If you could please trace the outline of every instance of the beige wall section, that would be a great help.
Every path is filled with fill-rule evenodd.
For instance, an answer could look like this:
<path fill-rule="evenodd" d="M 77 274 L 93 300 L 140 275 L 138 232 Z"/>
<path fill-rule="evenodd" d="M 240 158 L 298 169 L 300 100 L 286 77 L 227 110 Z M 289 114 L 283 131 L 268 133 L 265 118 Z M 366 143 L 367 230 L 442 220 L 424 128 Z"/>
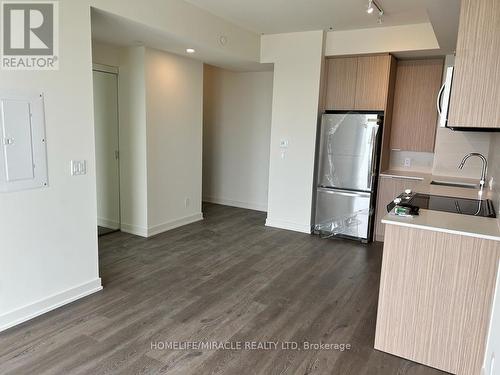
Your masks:
<path fill-rule="evenodd" d="M 309 233 L 311 228 L 311 217 L 315 148 L 320 91 L 321 71 L 323 56 L 324 31 L 311 31 L 307 32 L 267 35 L 262 36 L 261 55 L 261 63 L 274 63 L 274 74 L 269 177 L 268 213 L 266 225 L 281 228 Z M 281 141 L 288 142 L 288 147 L 280 148 Z"/>
<path fill-rule="evenodd" d="M 203 200 L 211 202 L 263 211 L 267 211 L 269 164 L 273 79 L 273 72 L 233 72 L 205 64 L 204 73 L 203 191 Z"/>
<path fill-rule="evenodd" d="M 146 92 L 147 124 L 147 155 L 148 237 L 184 224 L 202 219 L 201 208 L 202 168 L 202 132 L 203 64 L 195 60 L 152 49 L 146 49 Z"/>
<path fill-rule="evenodd" d="M 479 179 L 481 171 L 481 161 L 477 158 L 473 158 L 469 160 L 463 170 L 459 170 L 458 166 L 463 157 L 470 152 L 477 152 L 482 153 L 487 159 L 489 151 L 491 133 L 453 131 L 447 128 L 442 128 L 438 127 L 436 135 L 435 154 L 433 168 L 433 174 L 438 175 Z M 445 63 L 445 69 L 449 66 L 453 66 L 454 62 L 454 55 L 447 55 Z"/>
<path fill-rule="evenodd" d="M 352 30 L 332 31 L 327 33 L 325 52 L 326 56 L 354 55 L 361 54 L 385 53 L 411 51 L 432 50 L 440 49 L 432 26 L 429 22 L 419 24 L 396 26 Z"/>

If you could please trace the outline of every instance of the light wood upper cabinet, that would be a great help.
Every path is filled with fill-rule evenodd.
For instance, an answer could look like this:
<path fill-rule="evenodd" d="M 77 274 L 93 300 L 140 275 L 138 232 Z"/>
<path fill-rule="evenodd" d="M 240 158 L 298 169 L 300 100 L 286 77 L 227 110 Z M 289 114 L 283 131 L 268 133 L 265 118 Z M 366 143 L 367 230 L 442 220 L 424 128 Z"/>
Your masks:
<path fill-rule="evenodd" d="M 389 79 L 391 56 L 386 55 L 384 56 L 366 56 L 358 58 L 356 83 L 355 110 L 377 110 L 384 111 L 386 104 Z"/>
<path fill-rule="evenodd" d="M 450 106 L 448 126 L 453 127 L 492 128 L 500 128 L 500 31 L 500 0 L 462 0 L 458 39 L 456 52 L 455 67 Z"/>
<path fill-rule="evenodd" d="M 326 97 L 326 109 L 350 110 L 354 109 L 355 93 L 356 88 L 357 58 L 336 58 L 327 60 L 328 68 L 327 76 L 328 78 Z"/>
<path fill-rule="evenodd" d="M 391 55 L 377 55 L 373 56 L 331 58 L 327 60 L 328 66 L 328 70 L 326 94 L 326 109 L 333 110 L 377 110 L 384 111 L 386 106 L 389 87 L 389 79 L 391 63 Z"/>
<path fill-rule="evenodd" d="M 433 152 L 434 148 L 437 125 L 437 115 L 436 102 L 442 80 L 443 67 L 444 63 L 443 59 L 399 61 L 397 65 L 397 73 L 394 97 L 394 105 L 391 134 L 391 148 L 406 151 Z"/>

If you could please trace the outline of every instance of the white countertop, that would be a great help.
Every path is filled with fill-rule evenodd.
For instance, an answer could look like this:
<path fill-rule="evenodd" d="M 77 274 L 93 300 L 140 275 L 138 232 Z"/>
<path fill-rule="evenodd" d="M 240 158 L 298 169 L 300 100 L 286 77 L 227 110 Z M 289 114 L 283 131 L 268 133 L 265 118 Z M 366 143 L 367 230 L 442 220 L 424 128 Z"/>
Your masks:
<path fill-rule="evenodd" d="M 402 217 L 391 214 L 386 215 L 382 220 L 382 223 L 390 225 L 396 225 L 416 228 L 466 236 L 474 237 L 496 241 L 500 241 L 500 228 L 497 219 L 450 213 L 445 212 L 420 209 L 419 215 L 412 217 Z"/>
<path fill-rule="evenodd" d="M 386 215 L 382 220 L 384 224 L 405 226 L 454 234 L 474 237 L 491 240 L 500 241 L 500 219 L 480 217 L 430 210 L 421 209 L 419 215 L 411 218 L 398 216 L 391 214 Z M 485 189 L 481 195 L 478 190 L 434 185 L 430 185 L 431 180 L 435 180 L 455 182 L 478 183 L 478 180 L 465 179 L 442 176 L 437 176 L 415 172 L 399 171 L 388 171 L 380 174 L 381 176 L 392 177 L 397 177 L 417 179 L 421 181 L 414 189 L 418 193 L 473 199 L 486 199 L 491 198 L 493 194 L 489 189 Z"/>

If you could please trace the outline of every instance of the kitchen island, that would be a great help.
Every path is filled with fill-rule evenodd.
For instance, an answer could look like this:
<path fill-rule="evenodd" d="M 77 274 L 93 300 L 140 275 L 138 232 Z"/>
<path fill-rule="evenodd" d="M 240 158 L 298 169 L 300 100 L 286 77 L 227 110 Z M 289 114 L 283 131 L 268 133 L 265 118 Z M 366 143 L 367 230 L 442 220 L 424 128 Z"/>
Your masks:
<path fill-rule="evenodd" d="M 500 230 L 497 219 L 427 210 L 421 210 L 420 215 L 413 218 L 400 217 L 389 214 L 381 221 L 385 224 L 385 237 L 375 344 L 376 349 L 458 375 L 480 375 L 485 353 L 487 336 L 500 257 Z M 423 183 L 416 190 L 425 191 L 430 188 Z"/>

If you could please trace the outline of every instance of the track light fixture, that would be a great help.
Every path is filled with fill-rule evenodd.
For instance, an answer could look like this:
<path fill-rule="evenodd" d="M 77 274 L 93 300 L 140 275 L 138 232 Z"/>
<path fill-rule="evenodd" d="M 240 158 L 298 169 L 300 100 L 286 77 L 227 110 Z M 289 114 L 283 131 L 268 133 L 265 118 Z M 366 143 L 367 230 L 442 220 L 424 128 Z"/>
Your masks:
<path fill-rule="evenodd" d="M 373 0 L 369 0 L 368 4 L 367 11 L 368 14 L 372 14 L 374 10 L 373 4 Z"/>
<path fill-rule="evenodd" d="M 367 12 L 368 14 L 372 14 L 376 8 L 378 12 L 378 23 L 382 23 L 382 18 L 384 14 L 384 11 L 378 3 L 374 0 L 368 0 Z"/>

